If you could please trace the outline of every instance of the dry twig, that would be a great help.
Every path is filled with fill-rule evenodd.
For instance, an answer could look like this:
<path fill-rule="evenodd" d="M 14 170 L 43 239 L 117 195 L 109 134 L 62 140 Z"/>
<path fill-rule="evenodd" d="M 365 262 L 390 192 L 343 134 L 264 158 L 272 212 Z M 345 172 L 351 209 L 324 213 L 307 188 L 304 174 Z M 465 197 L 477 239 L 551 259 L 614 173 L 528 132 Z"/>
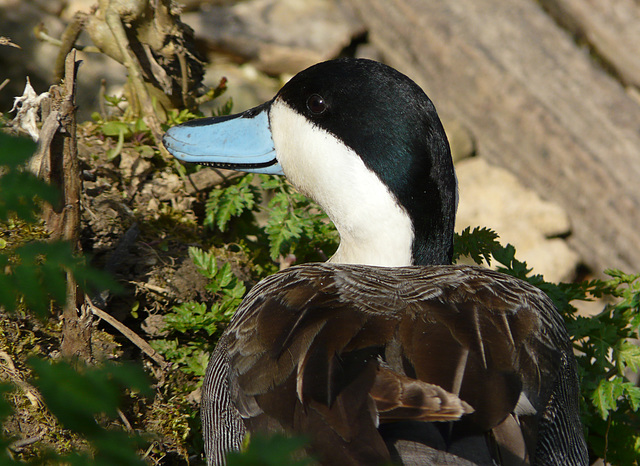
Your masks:
<path fill-rule="evenodd" d="M 89 308 L 94 315 L 106 321 L 107 322 L 119 331 L 148 356 L 158 364 L 163 369 L 167 368 L 168 364 L 161 355 L 157 352 L 142 338 L 133 331 L 109 314 L 96 306 L 95 306 L 89 296 L 85 295 L 85 299 Z"/>

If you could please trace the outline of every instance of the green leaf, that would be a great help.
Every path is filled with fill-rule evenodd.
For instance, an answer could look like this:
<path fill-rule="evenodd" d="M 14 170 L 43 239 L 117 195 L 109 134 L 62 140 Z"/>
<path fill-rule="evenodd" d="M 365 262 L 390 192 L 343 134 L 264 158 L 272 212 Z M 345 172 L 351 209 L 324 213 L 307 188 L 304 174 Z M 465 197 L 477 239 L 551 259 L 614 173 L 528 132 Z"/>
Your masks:
<path fill-rule="evenodd" d="M 167 127 L 178 125 L 191 120 L 202 116 L 202 113 L 196 113 L 192 112 L 188 109 L 177 110 L 172 108 L 168 113 Z"/>
<path fill-rule="evenodd" d="M 236 278 L 232 271 L 229 263 L 227 261 L 220 269 L 216 275 L 216 279 L 220 287 L 223 288 L 228 287 L 231 282 Z"/>
<path fill-rule="evenodd" d="M 111 120 L 113 121 L 108 121 L 101 126 L 101 130 L 105 136 L 128 138 L 131 137 L 133 133 L 130 123 L 116 120 Z"/>
<path fill-rule="evenodd" d="M 220 116 L 229 115 L 231 112 L 233 108 L 233 102 L 232 98 L 229 98 L 224 104 L 215 110 L 214 115 L 215 116 Z"/>
<path fill-rule="evenodd" d="M 198 269 L 205 277 L 210 279 L 215 277 L 218 271 L 217 262 L 213 254 L 206 252 L 201 249 L 191 246 L 188 251 L 190 257 Z"/>
<path fill-rule="evenodd" d="M 84 258 L 73 256 L 69 242 L 32 242 L 15 249 L 13 253 L 14 260 L 11 265 L 5 265 L 0 271 L 0 305 L 5 306 L 9 311 L 15 309 L 16 299 L 21 298 L 27 308 L 33 311 L 38 315 L 44 316 L 48 314 L 51 301 L 61 306 L 66 302 L 66 277 L 67 271 L 71 272 L 76 279 L 79 286 L 88 292 L 100 291 L 108 287 L 114 290 L 119 288 L 113 279 L 105 272 L 96 270 L 86 265 Z M 0 265 L 2 262 L 2 254 L 0 254 Z"/>
<path fill-rule="evenodd" d="M 487 265 L 491 265 L 491 256 L 493 251 L 500 246 L 497 240 L 499 234 L 488 228 L 475 227 L 472 232 L 468 226 L 459 234 L 456 233 L 454 239 L 454 262 L 457 262 L 460 257 L 464 256 L 468 256 L 472 258 L 476 264 L 481 265 L 484 261 Z"/>
<path fill-rule="evenodd" d="M 120 153 L 124 146 L 124 142 L 126 131 L 121 128 L 119 128 L 118 136 L 118 140 L 116 146 L 112 149 L 107 150 L 107 160 L 111 161 L 117 157 Z"/>
<path fill-rule="evenodd" d="M 32 174 L 23 167 L 34 152 L 36 145 L 29 139 L 12 137 L 0 132 L 0 165 L 8 168 L 0 177 L 0 222 L 6 222 L 12 212 L 20 218 L 31 222 L 36 219 L 36 213 L 41 209 L 38 199 L 55 204 L 59 197 L 57 190 Z"/>
<path fill-rule="evenodd" d="M 204 376 L 212 347 L 207 346 L 204 342 L 192 341 L 185 344 L 176 339 L 171 340 L 167 339 L 156 339 L 150 343 L 153 348 L 160 353 L 169 361 L 180 366 L 183 372 L 201 377 Z"/>
<path fill-rule="evenodd" d="M 276 261 L 279 256 L 288 254 L 291 249 L 290 245 L 292 241 L 300 238 L 302 232 L 301 221 L 290 208 L 288 194 L 284 192 L 278 192 L 269 203 L 269 208 L 271 208 L 271 214 L 265 228 L 269 241 L 270 256 L 272 260 Z"/>
<path fill-rule="evenodd" d="M 621 374 L 627 369 L 628 369 L 636 373 L 640 367 L 640 346 L 634 343 L 624 340 L 620 341 L 615 349 L 615 353 L 617 365 Z"/>
<path fill-rule="evenodd" d="M 237 182 L 225 188 L 216 188 L 210 192 L 209 197 L 205 205 L 205 226 L 216 228 L 220 231 L 225 231 L 231 218 L 238 217 L 244 213 L 253 210 L 259 197 L 257 188 L 251 184 L 253 177 L 252 173 L 239 178 Z"/>
<path fill-rule="evenodd" d="M 226 455 L 227 466 L 302 466 L 310 464 L 314 461 L 308 457 L 300 458 L 300 450 L 308 445 L 308 440 L 303 437 L 288 437 L 281 434 L 274 434 L 269 436 L 258 433 L 250 436 L 250 440 L 247 446 L 240 452 L 232 452 Z"/>
<path fill-rule="evenodd" d="M 40 391 L 50 410 L 65 427 L 88 437 L 96 437 L 102 433 L 102 429 L 95 420 L 95 415 L 104 414 L 115 419 L 125 389 L 133 389 L 149 395 L 152 393 L 149 387 L 149 381 L 141 368 L 128 365 L 118 365 L 109 362 L 97 367 L 85 367 L 80 371 L 65 361 L 53 363 L 33 357 L 29 362 L 37 378 L 33 383 Z"/>
<path fill-rule="evenodd" d="M 215 314 L 209 312 L 208 307 L 205 303 L 199 303 L 190 301 L 173 307 L 171 311 L 165 315 L 165 329 L 184 333 L 195 332 L 202 329 L 206 331 L 210 335 L 214 333 L 217 329 L 216 325 L 217 321 Z"/>
<path fill-rule="evenodd" d="M 629 382 L 626 382 L 622 384 L 623 386 L 623 391 L 624 395 L 629 402 L 633 411 L 638 411 L 640 407 L 640 388 L 633 383 Z"/>
<path fill-rule="evenodd" d="M 18 137 L 10 135 L 0 131 L 0 164 L 10 169 L 15 169 L 24 165 L 35 152 L 37 148 L 37 144 L 30 139 L 25 137 Z"/>
<path fill-rule="evenodd" d="M 603 379 L 599 382 L 598 386 L 591 396 L 592 403 L 597 409 L 602 419 L 606 419 L 609 415 L 609 411 L 615 410 L 617 407 L 619 397 L 621 397 L 624 391 L 623 385 L 619 379 L 607 380 Z"/>

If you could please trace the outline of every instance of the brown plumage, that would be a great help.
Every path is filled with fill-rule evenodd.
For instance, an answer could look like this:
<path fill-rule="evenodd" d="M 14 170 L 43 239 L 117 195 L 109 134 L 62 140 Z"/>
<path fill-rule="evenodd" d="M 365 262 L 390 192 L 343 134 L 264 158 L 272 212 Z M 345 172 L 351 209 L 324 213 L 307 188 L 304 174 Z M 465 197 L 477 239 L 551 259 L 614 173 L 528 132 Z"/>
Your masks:
<path fill-rule="evenodd" d="M 537 441 L 537 424 L 554 387 L 568 340 L 561 319 L 548 298 L 538 289 L 508 276 L 477 267 L 451 266 L 385 268 L 353 265 L 314 264 L 291 268 L 269 277 L 250 291 L 220 342 L 213 359 L 224 357 L 231 368 L 226 375 L 241 421 L 248 430 L 278 430 L 307 434 L 312 440 L 312 451 L 326 464 L 382 464 L 390 460 L 394 445 L 387 445 L 377 426 L 383 424 L 398 425 L 398 421 L 442 421 L 464 419 L 455 431 L 433 432 L 455 452 L 457 439 L 496 429 L 488 444 L 515 460 L 506 464 L 526 464 Z M 508 427 L 515 422 L 532 426 L 515 437 Z M 519 402 L 534 409 L 522 416 L 513 415 Z M 208 379 L 205 385 L 217 385 Z"/>

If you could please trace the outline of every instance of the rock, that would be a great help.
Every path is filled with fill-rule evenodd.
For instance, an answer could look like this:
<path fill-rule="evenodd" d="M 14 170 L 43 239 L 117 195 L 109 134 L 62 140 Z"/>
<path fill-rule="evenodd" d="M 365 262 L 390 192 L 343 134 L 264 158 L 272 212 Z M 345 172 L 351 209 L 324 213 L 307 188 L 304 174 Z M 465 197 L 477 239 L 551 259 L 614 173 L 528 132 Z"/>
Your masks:
<path fill-rule="evenodd" d="M 66 25 L 56 13 L 63 8 L 64 2 L 57 1 L 49 2 L 31 2 L 20 0 L 0 0 L 0 35 L 7 37 L 22 48 L 0 47 L 0 83 L 6 78 L 10 79 L 9 85 L 1 90 L 0 97 L 0 112 L 9 110 L 13 103 L 13 97 L 21 94 L 25 86 L 25 77 L 29 77 L 32 84 L 38 94 L 47 91 L 54 82 L 54 65 L 59 47 L 47 41 L 39 41 L 34 35 L 35 26 L 41 25 L 46 34 L 53 38 L 60 38 Z M 106 80 L 107 94 L 113 94 L 126 80 L 126 71 L 121 65 L 113 66 L 113 61 L 107 57 L 96 53 L 86 53 L 78 51 L 78 58 L 83 61 L 78 74 L 77 90 L 78 121 L 89 119 L 91 112 L 99 108 L 99 92 L 102 79 Z M 64 17 L 71 17 L 74 11 L 68 7 L 64 12 Z M 89 42 L 82 36 L 80 42 L 85 45 Z M 82 7 L 86 11 L 86 5 Z"/>
<path fill-rule="evenodd" d="M 386 62 L 413 78 L 432 98 L 441 114 L 459 117 L 477 138 L 478 153 L 492 163 L 508 168 L 523 184 L 563 207 L 572 218 L 572 234 L 568 241 L 580 254 L 586 266 L 599 276 L 605 267 L 632 271 L 640 269 L 640 192 L 637 187 L 640 176 L 640 107 L 615 77 L 607 74 L 588 52 L 542 10 L 539 2 L 528 0 L 460 0 L 453 2 L 413 0 L 341 0 L 353 8 L 368 28 L 368 39 L 382 52 Z M 603 8 L 614 8 L 628 1 L 597 2 L 589 0 L 580 4 L 598 3 Z M 632 55 L 636 42 L 625 42 Z M 624 22 L 638 26 L 631 20 L 627 15 Z"/>
<path fill-rule="evenodd" d="M 181 178 L 177 174 L 173 173 L 161 172 L 155 181 L 150 187 L 152 194 L 152 196 L 161 201 L 170 201 L 176 199 L 183 188 L 184 184 Z"/>
<path fill-rule="evenodd" d="M 135 187 L 139 184 L 141 180 L 149 174 L 153 168 L 152 163 L 141 156 L 134 150 L 122 150 L 120 154 L 120 161 L 118 167 L 122 174 L 123 178 L 127 179 L 131 184 L 131 185 Z"/>
<path fill-rule="evenodd" d="M 270 74 L 295 73 L 311 65 L 337 56 L 341 50 L 350 44 L 353 38 L 363 33 L 364 29 L 359 21 L 348 15 L 331 0 L 249 0 L 229 6 L 213 6 L 203 5 L 202 11 L 195 13 L 185 13 L 182 19 L 194 29 L 198 38 L 205 41 L 210 50 L 230 55 L 243 62 L 248 61 L 261 70 Z"/>
<path fill-rule="evenodd" d="M 34 37 L 33 30 L 42 21 L 51 35 L 57 36 L 62 32 L 64 25 L 58 18 L 34 2 L 27 2 L 19 0 L 0 0 L 0 35 L 8 38 L 21 48 L 5 46 L 0 46 L 0 83 L 7 77 L 10 81 L 0 94 L 0 111 L 6 112 L 12 107 L 13 97 L 21 95 L 25 85 L 25 77 L 28 76 L 37 94 L 47 91 L 51 84 L 53 65 L 52 57 L 56 56 L 57 46 L 37 41 Z"/>
<path fill-rule="evenodd" d="M 223 77 L 227 79 L 227 89 L 221 97 L 205 104 L 200 107 L 201 111 L 206 115 L 215 114 L 224 102 L 231 98 L 233 105 L 232 111 L 236 113 L 247 109 L 271 99 L 282 85 L 282 80 L 268 76 L 249 63 L 240 66 L 231 63 L 222 57 L 214 56 L 211 63 L 207 68 L 203 84 L 211 88 L 215 88 Z"/>
<path fill-rule="evenodd" d="M 141 328 L 148 336 L 155 337 L 165 337 L 170 333 L 166 328 L 167 326 L 163 315 L 155 314 L 150 314 L 141 324 Z"/>
<path fill-rule="evenodd" d="M 454 163 L 470 157 L 474 155 L 476 149 L 475 144 L 475 140 L 467 127 L 463 125 L 460 119 L 441 117 L 444 128 L 449 142 Z"/>
<path fill-rule="evenodd" d="M 594 0 L 541 0 L 540 3 L 558 23 L 567 29 L 575 36 L 588 43 L 590 48 L 598 55 L 598 59 L 603 61 L 614 70 L 624 84 L 636 86 L 640 86 L 640 57 L 637 52 L 637 45 L 640 41 L 640 4 L 633 0 L 612 0 L 605 2 Z"/>
<path fill-rule="evenodd" d="M 514 175 L 504 169 L 490 165 L 482 158 L 470 158 L 455 165 L 459 183 L 460 200 L 455 230 L 460 231 L 468 226 L 486 226 L 498 232 L 502 244 L 510 243 L 516 247 L 517 253 L 516 257 L 527 262 L 534 269 L 534 273 L 540 273 L 549 281 L 569 280 L 573 278 L 580 261 L 578 256 L 561 237 L 569 234 L 571 230 L 570 222 L 566 212 L 557 205 L 543 200 L 533 191 L 522 186 Z"/>
<path fill-rule="evenodd" d="M 223 182 L 229 175 L 237 174 L 237 171 L 222 169 L 215 169 L 207 167 L 204 167 L 198 171 L 187 176 L 186 186 L 186 190 L 189 195 L 193 195 L 197 192 L 206 192 Z"/>

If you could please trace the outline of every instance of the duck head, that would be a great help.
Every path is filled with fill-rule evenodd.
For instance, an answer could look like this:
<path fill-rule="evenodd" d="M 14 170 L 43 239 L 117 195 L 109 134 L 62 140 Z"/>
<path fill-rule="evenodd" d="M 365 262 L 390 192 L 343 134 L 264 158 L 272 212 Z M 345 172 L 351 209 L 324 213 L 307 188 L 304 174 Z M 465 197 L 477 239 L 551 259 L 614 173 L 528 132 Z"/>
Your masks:
<path fill-rule="evenodd" d="M 340 246 L 331 260 L 335 262 L 390 266 L 440 264 L 450 264 L 453 250 L 453 233 L 457 200 L 457 184 L 447 138 L 433 103 L 416 83 L 396 70 L 378 62 L 362 59 L 338 59 L 314 65 L 293 77 L 271 101 L 236 115 L 195 120 L 170 128 L 162 139 L 168 151 L 182 161 L 250 172 L 285 175 L 294 187 L 317 202 L 334 222 L 341 238 Z"/>

